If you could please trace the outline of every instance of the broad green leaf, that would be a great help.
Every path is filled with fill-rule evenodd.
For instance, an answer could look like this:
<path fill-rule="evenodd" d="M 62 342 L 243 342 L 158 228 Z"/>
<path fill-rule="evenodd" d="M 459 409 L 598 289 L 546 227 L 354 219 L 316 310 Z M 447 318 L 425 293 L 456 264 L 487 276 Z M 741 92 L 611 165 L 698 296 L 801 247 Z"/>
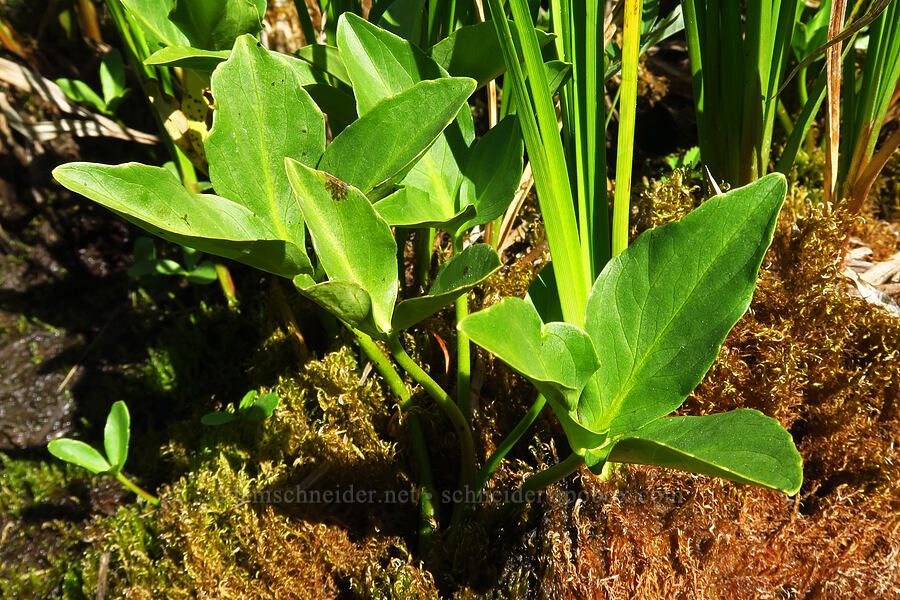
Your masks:
<path fill-rule="evenodd" d="M 105 104 L 111 111 L 113 102 L 122 98 L 127 90 L 126 87 L 125 74 L 123 60 L 121 53 L 116 48 L 111 48 L 103 57 L 99 71 L 99 75 Z"/>
<path fill-rule="evenodd" d="M 327 148 L 318 167 L 365 193 L 391 182 L 393 178 L 407 170 L 434 142 L 465 104 L 474 87 L 474 81 L 467 79 L 446 78 L 434 81 L 423 81 L 403 92 L 385 99 L 346 128 Z"/>
<path fill-rule="evenodd" d="M 468 316 L 459 323 L 458 328 L 474 342 L 490 352 L 531 381 L 553 403 L 559 404 L 568 413 L 574 409 L 581 390 L 597 367 L 597 357 L 592 343 L 585 333 L 576 327 L 563 323 L 543 324 L 535 308 L 526 301 L 513 297 L 506 297 L 498 304 Z"/>
<path fill-rule="evenodd" d="M 428 192 L 412 186 L 405 186 L 374 204 L 375 208 L 384 219 L 392 226 L 438 227 L 454 233 L 462 223 L 476 216 L 475 206 L 471 205 L 465 206 L 460 212 L 454 212 L 451 205 L 433 201 L 433 197 Z"/>
<path fill-rule="evenodd" d="M 312 270 L 304 249 L 297 246 L 291 241 L 282 239 L 266 227 L 254 213 L 245 207 L 221 197 L 188 192 L 174 175 L 165 168 L 132 163 L 115 166 L 89 163 L 70 163 L 57 167 L 53 172 L 54 178 L 66 187 L 95 201 L 149 232 L 169 241 L 215 255 L 234 259 L 259 269 L 286 277 Z"/>
<path fill-rule="evenodd" d="M 320 110 L 327 115 L 329 127 L 333 136 L 339 135 L 347 126 L 358 118 L 354 98 L 340 89 L 327 84 L 313 83 L 304 86 Z"/>
<path fill-rule="evenodd" d="M 408 89 L 420 81 L 439 79 L 448 75 L 420 49 L 408 41 L 376 26 L 352 13 L 345 13 L 338 23 L 337 44 L 356 96 L 359 115 L 365 114 L 383 99 Z"/>
<path fill-rule="evenodd" d="M 49 442 L 47 447 L 51 454 L 60 459 L 80 466 L 95 474 L 105 472 L 111 470 L 111 466 L 107 461 L 97 450 L 85 443 L 80 441 L 66 438 L 62 438 Z"/>
<path fill-rule="evenodd" d="M 107 113 L 106 102 L 92 89 L 85 83 L 79 80 L 74 80 L 65 78 L 61 78 L 54 81 L 63 91 L 67 97 L 75 102 L 89 106 L 102 113 Z"/>
<path fill-rule="evenodd" d="M 596 405 L 584 410 L 598 418 L 581 422 L 592 431 L 610 428 L 610 436 L 629 432 L 676 409 L 706 374 L 728 332 L 749 307 L 761 261 L 770 244 L 777 218 L 787 190 L 784 176 L 775 173 L 749 185 L 710 200 L 681 220 L 644 233 L 624 252 L 609 262 L 598 278 L 588 300 L 585 329 L 596 345 L 601 366 L 595 375 L 601 396 L 590 401 Z"/>
<path fill-rule="evenodd" d="M 258 390 L 250 390 L 243 396 L 239 403 L 238 408 L 239 411 L 245 410 L 252 406 L 256 399 L 258 395 Z"/>
<path fill-rule="evenodd" d="M 474 206 L 477 212 L 476 217 L 468 221 L 459 228 L 459 234 L 473 227 L 493 221 L 504 213 L 515 195 L 523 169 L 523 159 L 524 147 L 521 133 L 516 116 L 511 114 L 487 132 L 473 147 L 463 172 L 463 177 L 459 195 L 461 208 L 469 205 Z"/>
<path fill-rule="evenodd" d="M 318 44 L 310 44 L 301 48 L 297 52 L 297 56 L 310 64 L 316 68 L 332 76 L 339 81 L 349 86 L 353 86 L 340 53 L 337 47 Z"/>
<path fill-rule="evenodd" d="M 384 10 L 375 15 L 369 13 L 369 21 L 375 23 L 381 28 L 408 40 L 417 45 L 422 45 L 423 21 L 428 13 L 424 0 L 385 0 L 377 5 L 386 5 Z"/>
<path fill-rule="evenodd" d="M 184 275 L 186 279 L 189 283 L 200 285 L 205 285 L 213 283 L 219 278 L 216 269 L 215 264 L 209 261 L 204 261 L 194 269 L 187 271 Z"/>
<path fill-rule="evenodd" d="M 201 418 L 201 423 L 205 426 L 215 427 L 230 423 L 238 420 L 237 414 L 232 412 L 213 412 L 205 414 Z"/>
<path fill-rule="evenodd" d="M 380 217 L 362 192 L 325 172 L 314 170 L 292 159 L 286 159 L 285 163 L 288 176 L 307 225 L 319 260 L 329 279 L 358 285 L 370 296 L 372 317 L 378 328 L 385 333 L 391 331 L 391 318 L 399 286 L 396 257 L 397 247 L 389 225 Z"/>
<path fill-rule="evenodd" d="M 315 72 L 312 66 L 308 63 L 300 59 L 290 55 L 277 52 L 270 51 L 271 55 L 286 62 L 295 72 L 299 80 L 306 90 L 309 91 L 309 86 L 320 83 L 320 78 Z"/>
<path fill-rule="evenodd" d="M 230 50 L 207 50 L 186 46 L 166 46 L 152 54 L 144 60 L 144 64 L 187 68 L 211 73 L 218 65 L 228 59 L 230 55 Z"/>
<path fill-rule="evenodd" d="M 395 331 L 406 329 L 430 316 L 454 301 L 458 297 L 466 293 L 500 267 L 499 255 L 487 244 L 474 244 L 446 262 L 438 272 L 430 289 L 426 295 L 401 301 L 394 310 L 393 327 Z"/>
<path fill-rule="evenodd" d="M 152 52 L 163 46 L 190 46 L 190 41 L 177 25 L 170 20 L 169 16 L 174 6 L 174 0 L 120 0 L 136 23 L 138 23 L 145 36 Z"/>
<path fill-rule="evenodd" d="M 741 409 L 728 412 L 704 416 L 683 416 L 658 419 L 625 436 L 616 442 L 609 457 L 614 462 L 636 463 L 669 467 L 783 491 L 793 495 L 800 489 L 803 477 L 802 460 L 789 433 L 775 420 L 755 410 Z"/>
<path fill-rule="evenodd" d="M 475 25 L 461 27 L 433 46 L 431 50 L 431 57 L 451 75 L 470 77 L 476 80 L 479 88 L 483 86 L 503 73 L 506 69 L 493 22 L 489 20 Z M 548 34 L 539 29 L 535 30 L 540 46 L 544 46 L 554 39 L 553 34 Z M 515 46 L 519 48 L 517 29 L 510 20 L 510 28 Z"/>
<path fill-rule="evenodd" d="M 359 115 L 363 115 L 384 99 L 404 91 L 421 81 L 448 77 L 447 73 L 416 46 L 408 41 L 381 29 L 350 13 L 342 17 L 338 29 L 338 44 L 356 95 Z M 460 109 L 457 117 L 434 142 L 421 159 L 416 162 L 403 180 L 402 185 L 427 192 L 427 202 L 435 207 L 429 212 L 455 216 L 459 211 L 455 201 L 460 181 L 460 167 L 465 162 L 469 147 L 474 139 L 474 125 L 468 105 L 464 104 Z"/>
<path fill-rule="evenodd" d="M 237 38 L 245 34 L 257 35 L 262 28 L 261 15 L 258 6 L 250 0 L 176 0 L 170 18 L 190 40 L 189 45 L 211 50 L 226 50 L 231 48 Z"/>
<path fill-rule="evenodd" d="M 295 277 L 293 281 L 299 292 L 342 321 L 376 339 L 385 339 L 385 335 L 375 323 L 372 311 L 372 298 L 360 285 L 351 282 L 336 280 L 327 281 L 316 284 L 312 278 L 304 274 Z"/>
<path fill-rule="evenodd" d="M 530 285 L 525 299 L 534 306 L 544 322 L 564 321 L 563 316 L 552 260 L 542 268 Z"/>
<path fill-rule="evenodd" d="M 275 393 L 270 392 L 261 396 L 246 410 L 244 418 L 249 422 L 259 422 L 272 415 L 280 400 L 279 396 Z"/>
<path fill-rule="evenodd" d="M 554 60 L 545 62 L 545 68 L 547 81 L 551 96 L 555 96 L 559 91 L 568 81 L 572 73 L 571 64 L 557 60 Z"/>
<path fill-rule="evenodd" d="M 104 446 L 108 462 L 115 471 L 121 470 L 127 458 L 130 435 L 130 416 L 124 401 L 118 401 L 113 404 L 107 418 L 104 431 Z"/>
<path fill-rule="evenodd" d="M 325 124 L 322 114 L 302 85 L 294 69 L 283 59 L 259 46 L 251 36 L 243 36 L 236 43 L 229 59 L 216 69 L 212 77 L 213 96 L 224 100 L 217 102 L 213 126 L 205 143 L 210 179 L 217 193 L 250 209 L 267 228 L 275 232 L 279 238 L 292 241 L 298 248 L 305 249 L 305 228 L 302 215 L 292 193 L 284 167 L 285 156 L 313 166 L 325 150 Z"/>

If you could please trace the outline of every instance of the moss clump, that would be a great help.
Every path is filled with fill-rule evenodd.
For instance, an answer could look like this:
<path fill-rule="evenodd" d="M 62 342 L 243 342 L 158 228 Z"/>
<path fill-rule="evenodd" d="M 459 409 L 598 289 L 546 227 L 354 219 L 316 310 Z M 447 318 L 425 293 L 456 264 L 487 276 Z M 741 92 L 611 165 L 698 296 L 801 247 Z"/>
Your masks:
<path fill-rule="evenodd" d="M 28 459 L 14 459 L 4 453 L 0 453 L 2 472 L 0 479 L 0 598 L 11 600 L 25 598 L 80 598 L 81 570 L 77 558 L 83 546 L 76 522 L 84 516 L 71 495 L 88 493 L 83 474 L 73 467 Z"/>
<path fill-rule="evenodd" d="M 681 409 L 682 414 L 704 414 L 742 407 L 756 408 L 779 419 L 792 432 L 805 461 L 805 484 L 797 497 L 660 468 L 629 466 L 603 482 L 583 470 L 580 477 L 552 487 L 527 526 L 515 555 L 547 556 L 546 567 L 540 571 L 540 596 L 556 598 L 788 598 L 792 597 L 885 598 L 900 596 L 900 540 L 897 536 L 900 489 L 895 466 L 900 460 L 900 385 L 896 365 L 900 350 L 900 320 L 848 294 L 838 269 L 838 256 L 850 218 L 803 195 L 793 195 L 781 220 L 750 310 L 732 331 L 710 373 Z M 545 549 L 527 542 L 533 536 L 548 542 Z"/>
<path fill-rule="evenodd" d="M 679 219 L 687 214 L 699 205 L 702 199 L 700 186 L 697 181 L 691 180 L 685 169 L 677 169 L 664 179 L 647 181 L 639 196 L 631 220 L 631 236 L 632 240 L 644 231 Z"/>
<path fill-rule="evenodd" d="M 397 534 L 416 519 L 416 506 L 349 505 L 289 502 L 288 492 L 299 490 L 331 490 L 355 483 L 359 488 L 390 489 L 409 487 L 404 475 L 406 458 L 399 457 L 396 444 L 387 438 L 390 410 L 378 386 L 371 377 L 363 383 L 352 350 L 345 348 L 311 362 L 295 377 L 282 376 L 274 389 L 282 398 L 274 416 L 259 423 L 211 428 L 195 440 L 173 445 L 169 452 L 187 473 L 160 493 L 161 507 L 154 511 L 133 505 L 120 508 L 113 517 L 97 519 L 92 525 L 84 591 L 89 595 L 97 589 L 100 563 L 108 556 L 105 584 L 112 597 L 147 598 L 330 598 L 343 597 L 404 599 L 437 597 L 430 576 L 412 562 L 405 541 Z"/>

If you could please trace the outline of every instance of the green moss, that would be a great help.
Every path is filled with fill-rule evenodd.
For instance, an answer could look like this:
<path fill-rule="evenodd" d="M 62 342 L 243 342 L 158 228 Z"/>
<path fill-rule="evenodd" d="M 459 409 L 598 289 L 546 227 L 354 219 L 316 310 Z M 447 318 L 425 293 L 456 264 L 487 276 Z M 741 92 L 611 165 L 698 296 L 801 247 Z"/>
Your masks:
<path fill-rule="evenodd" d="M 0 522 L 0 599 L 81 598 L 80 587 L 81 566 L 77 559 L 83 544 L 77 523 L 71 518 L 78 513 L 77 505 L 69 499 L 72 492 L 86 487 L 86 481 L 82 472 L 72 466 L 29 459 L 14 459 L 0 452 Z"/>
<path fill-rule="evenodd" d="M 120 507 L 114 516 L 94 519 L 89 530 L 92 543 L 85 560 L 84 594 L 95 593 L 100 563 L 108 555 L 107 588 L 109 596 L 187 598 L 200 596 L 246 598 L 332 598 L 348 586 L 359 598 L 437 598 L 429 575 L 412 562 L 404 540 L 378 531 L 397 529 L 399 524 L 415 518 L 415 507 L 374 506 L 352 511 L 370 523 L 370 534 L 357 535 L 364 523 L 350 521 L 347 506 L 279 503 L 274 492 L 295 489 L 297 485 L 325 489 L 352 484 L 378 489 L 409 488 L 405 473 L 407 458 L 399 456 L 397 443 L 386 434 L 391 428 L 391 401 L 386 400 L 373 377 L 362 382 L 354 351 L 345 347 L 305 366 L 300 375 L 282 375 L 275 386 L 260 391 L 276 391 L 282 399 L 274 415 L 257 424 L 239 423 L 206 429 L 197 437 L 197 424 L 185 424 L 195 435 L 177 435 L 167 452 L 186 473 L 160 492 L 161 508 L 154 510 L 138 504 Z"/>

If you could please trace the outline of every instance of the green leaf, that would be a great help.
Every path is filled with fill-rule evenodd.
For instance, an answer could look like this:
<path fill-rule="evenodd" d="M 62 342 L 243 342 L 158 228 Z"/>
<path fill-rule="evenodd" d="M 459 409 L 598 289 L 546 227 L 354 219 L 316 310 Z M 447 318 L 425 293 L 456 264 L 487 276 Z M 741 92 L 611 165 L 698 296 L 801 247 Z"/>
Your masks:
<path fill-rule="evenodd" d="M 526 300 L 534 305 L 543 322 L 564 321 L 563 317 L 552 260 L 542 268 L 530 285 L 527 293 Z"/>
<path fill-rule="evenodd" d="M 423 21 L 428 12 L 425 8 L 423 0 L 386 0 L 377 4 L 377 6 L 386 5 L 383 11 L 378 14 L 369 13 L 369 21 L 375 23 L 381 28 L 410 41 L 415 44 L 420 45 L 422 41 Z"/>
<path fill-rule="evenodd" d="M 104 446 L 107 458 L 113 471 L 121 470 L 127 458 L 130 435 L 130 417 L 125 401 L 117 401 L 112 406 L 105 425 L 104 434 Z"/>
<path fill-rule="evenodd" d="M 475 79 L 479 88 L 483 86 L 503 73 L 506 69 L 493 21 L 489 20 L 484 22 L 459 28 L 431 48 L 431 57 L 451 75 L 469 77 Z M 554 36 L 539 29 L 535 29 L 540 46 L 544 46 L 554 39 Z M 512 21 L 508 21 L 515 46 L 521 56 L 517 30 Z"/>
<path fill-rule="evenodd" d="M 535 308 L 527 302 L 518 298 L 506 297 L 498 304 L 468 316 L 459 323 L 458 328 L 474 342 L 490 352 L 531 381 L 552 403 L 556 403 L 567 413 L 573 411 L 581 391 L 597 367 L 597 357 L 591 341 L 584 332 L 573 326 L 563 323 L 543 324 Z"/>
<path fill-rule="evenodd" d="M 237 414 L 232 412 L 213 412 L 205 414 L 201 418 L 201 423 L 205 426 L 215 427 L 230 423 L 238 420 Z"/>
<path fill-rule="evenodd" d="M 85 83 L 79 80 L 73 80 L 65 78 L 61 78 L 54 81 L 63 91 L 67 97 L 75 102 L 89 106 L 102 113 L 107 113 L 106 102 L 92 89 Z"/>
<path fill-rule="evenodd" d="M 217 193 L 250 209 L 266 227 L 277 234 L 279 238 L 292 241 L 298 249 L 305 249 L 305 228 L 300 210 L 293 196 L 284 167 L 285 156 L 315 166 L 325 149 L 325 127 L 324 118 L 309 95 L 303 88 L 295 70 L 283 59 L 259 46 L 251 36 L 243 36 L 237 41 L 229 59 L 218 67 L 212 75 L 212 90 L 214 97 L 223 99 L 217 102 L 213 126 L 205 143 L 210 179 Z"/>
<path fill-rule="evenodd" d="M 301 48 L 297 52 L 297 56 L 321 71 L 325 72 L 346 85 L 353 86 L 340 53 L 337 47 L 318 44 L 310 44 Z"/>
<path fill-rule="evenodd" d="M 257 5 L 249 0 L 177 0 L 170 16 L 171 21 L 181 29 L 191 41 L 189 45 L 210 50 L 225 50 L 230 49 L 238 37 L 245 34 L 257 35 L 262 28 L 261 16 Z"/>
<path fill-rule="evenodd" d="M 275 393 L 270 392 L 259 397 L 247 410 L 244 418 L 249 422 L 259 422 L 272 415 L 280 400 L 279 396 Z"/>
<path fill-rule="evenodd" d="M 218 275 L 216 271 L 215 264 L 209 261 L 204 261 L 195 268 L 184 274 L 188 282 L 198 285 L 207 285 L 213 283 L 218 279 Z"/>
<path fill-rule="evenodd" d="M 164 168 L 131 163 L 116 166 L 87 163 L 68 163 L 53 170 L 53 177 L 66 187 L 95 201 L 149 232 L 169 241 L 215 255 L 234 259 L 259 269 L 286 277 L 313 270 L 303 249 L 271 232 L 252 211 L 227 199 L 211 195 L 189 193 L 172 173 Z"/>
<path fill-rule="evenodd" d="M 258 390 L 250 390 L 243 396 L 238 406 L 238 410 L 241 411 L 248 409 L 255 402 L 258 395 Z"/>
<path fill-rule="evenodd" d="M 636 463 L 669 467 L 783 491 L 793 495 L 800 489 L 803 477 L 802 460 L 789 433 L 775 420 L 755 410 L 742 409 L 708 416 L 683 416 L 658 419 L 617 441 L 609 457 L 614 462 Z"/>
<path fill-rule="evenodd" d="M 151 50 L 156 50 L 163 46 L 190 46 L 190 41 L 177 25 L 170 20 L 169 16 L 174 6 L 174 0 L 121 0 L 131 17 L 140 27 L 148 41 Z"/>
<path fill-rule="evenodd" d="M 347 126 L 358 118 L 355 102 L 353 96 L 336 87 L 326 84 L 315 83 L 305 85 L 304 88 L 310 95 L 321 111 L 327 115 L 329 125 L 333 136 L 339 135 Z"/>
<path fill-rule="evenodd" d="M 346 128 L 327 148 L 318 167 L 365 193 L 391 182 L 393 178 L 405 172 L 434 142 L 465 104 L 474 87 L 474 82 L 468 79 L 447 78 L 434 81 L 424 81 L 399 94 L 386 98 Z"/>
<path fill-rule="evenodd" d="M 397 331 L 406 329 L 430 316 L 462 295 L 489 276 L 500 267 L 499 255 L 487 244 L 476 244 L 467 248 L 447 261 L 438 272 L 430 289 L 426 295 L 401 301 L 395 309 L 393 319 L 393 329 Z"/>
<path fill-rule="evenodd" d="M 375 208 L 384 219 L 392 226 L 439 227 L 448 231 L 455 232 L 462 223 L 475 217 L 477 212 L 474 205 L 465 206 L 460 212 L 453 212 L 452 205 L 434 201 L 434 197 L 424 190 L 411 186 L 405 186 L 374 204 Z"/>
<path fill-rule="evenodd" d="M 342 321 L 374 338 L 385 339 L 385 334 L 380 331 L 373 318 L 371 297 L 359 284 L 338 280 L 328 281 L 316 284 L 312 278 L 304 274 L 295 277 L 293 281 L 299 292 Z"/>
<path fill-rule="evenodd" d="M 371 299 L 373 321 L 381 331 L 386 333 L 391 330 L 391 319 L 399 285 L 396 258 L 397 246 L 389 226 L 377 213 L 360 189 L 348 185 L 327 173 L 312 169 L 292 159 L 285 159 L 287 173 L 310 233 L 320 263 L 331 280 L 337 280 L 357 285 L 367 292 Z"/>
<path fill-rule="evenodd" d="M 359 114 L 363 115 L 384 99 L 407 90 L 421 81 L 445 78 L 449 75 L 416 46 L 408 41 L 381 29 L 350 13 L 343 15 L 338 28 L 338 45 L 354 88 Z M 402 182 L 404 186 L 421 190 L 428 195 L 423 199 L 432 206 L 430 213 L 447 215 L 447 220 L 460 212 L 455 202 L 460 181 L 460 168 L 468 153 L 468 148 L 474 138 L 474 125 L 468 105 L 464 104 L 460 109 L 456 118 L 434 142 L 425 154 L 413 166 Z"/>
<path fill-rule="evenodd" d="M 352 13 L 346 13 L 340 17 L 337 32 L 337 44 L 355 94 L 360 115 L 365 114 L 383 99 L 408 89 L 420 81 L 439 79 L 448 75 L 420 49 L 408 41 L 376 26 Z"/>
<path fill-rule="evenodd" d="M 631 431 L 676 409 L 706 374 L 728 332 L 749 307 L 761 261 L 770 244 L 777 218 L 787 190 L 784 176 L 775 173 L 749 185 L 710 200 L 681 220 L 644 233 L 628 249 L 608 263 L 598 278 L 588 300 L 585 328 L 597 348 L 601 366 L 596 375 L 600 395 L 586 411 L 595 417 L 582 423 L 591 430 L 610 428 L 611 436 Z"/>
<path fill-rule="evenodd" d="M 121 99 L 127 92 L 124 67 L 122 55 L 117 49 L 111 48 L 103 57 L 100 67 L 99 73 L 105 104 L 110 111 L 114 102 Z"/>
<path fill-rule="evenodd" d="M 62 438 L 49 442 L 47 447 L 51 454 L 60 459 L 80 466 L 95 474 L 110 471 L 112 468 L 105 458 L 94 448 L 83 442 L 67 438 Z"/>
<path fill-rule="evenodd" d="M 568 81 L 572 73 L 572 68 L 571 64 L 557 60 L 545 62 L 546 77 L 551 96 L 555 96 Z"/>
<path fill-rule="evenodd" d="M 186 46 L 166 46 L 152 54 L 144 60 L 144 64 L 187 68 L 211 73 L 218 65 L 228 59 L 231 54 L 230 50 L 207 50 Z"/>
<path fill-rule="evenodd" d="M 522 174 L 524 146 L 516 115 L 509 115 L 483 136 L 474 146 L 463 171 L 463 176 L 460 192 L 460 203 L 462 207 L 469 205 L 475 206 L 477 213 L 476 217 L 468 221 L 461 226 L 457 235 L 475 226 L 491 222 L 503 214 L 513 199 Z"/>

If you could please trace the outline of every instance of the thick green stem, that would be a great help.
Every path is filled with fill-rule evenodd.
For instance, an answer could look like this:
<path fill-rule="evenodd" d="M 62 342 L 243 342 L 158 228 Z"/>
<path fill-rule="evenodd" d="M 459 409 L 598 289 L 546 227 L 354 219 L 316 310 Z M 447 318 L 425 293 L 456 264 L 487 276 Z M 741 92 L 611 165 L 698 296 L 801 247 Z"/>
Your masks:
<path fill-rule="evenodd" d="M 468 336 L 461 331 L 457 329 L 457 404 L 467 421 L 471 423 L 472 418 L 471 395 L 471 346 Z M 456 323 L 460 323 L 469 314 L 468 305 L 468 294 L 464 293 L 455 301 Z M 457 254 L 462 251 L 462 236 L 454 241 L 454 250 Z"/>
<path fill-rule="evenodd" d="M 123 474 L 119 471 L 114 473 L 115 478 L 125 487 L 154 506 L 159 506 L 159 501 L 157 497 L 144 490 L 130 480 Z"/>
<path fill-rule="evenodd" d="M 420 496 L 420 509 L 422 517 L 419 532 L 420 549 L 427 551 L 438 522 L 437 508 L 433 500 L 436 496 L 427 446 L 418 416 L 415 412 L 408 412 L 407 420 L 418 481 L 421 487 Z M 399 405 L 402 411 L 408 411 L 412 406 L 412 397 L 404 381 L 394 368 L 390 360 L 370 337 L 364 333 L 353 329 L 360 347 L 369 358 L 390 389 L 400 400 Z"/>
<path fill-rule="evenodd" d="M 555 465 L 531 475 L 514 493 L 512 498 L 501 507 L 498 516 L 504 518 L 518 505 L 524 502 L 528 502 L 532 494 L 547 487 L 552 484 L 563 479 L 576 471 L 584 462 L 583 457 L 573 452 L 570 456 Z"/>
<path fill-rule="evenodd" d="M 463 490 L 471 489 L 474 483 L 475 454 L 473 437 L 467 420 L 456 404 L 450 397 L 405 351 L 395 335 L 388 340 L 388 346 L 392 355 L 397 362 L 416 382 L 420 384 L 444 412 L 452 423 L 459 440 L 461 455 L 460 486 Z"/>
<path fill-rule="evenodd" d="M 427 229 L 421 229 L 417 232 L 415 249 L 416 255 L 415 267 L 416 271 L 416 280 L 421 286 L 424 291 L 428 287 L 435 233 L 432 227 Z"/>
<path fill-rule="evenodd" d="M 546 402 L 544 395 L 539 395 L 528 411 L 509 434 L 503 439 L 497 448 L 484 463 L 476 478 L 475 493 L 480 493 L 498 466 L 501 461 L 521 438 L 538 417 Z"/>

